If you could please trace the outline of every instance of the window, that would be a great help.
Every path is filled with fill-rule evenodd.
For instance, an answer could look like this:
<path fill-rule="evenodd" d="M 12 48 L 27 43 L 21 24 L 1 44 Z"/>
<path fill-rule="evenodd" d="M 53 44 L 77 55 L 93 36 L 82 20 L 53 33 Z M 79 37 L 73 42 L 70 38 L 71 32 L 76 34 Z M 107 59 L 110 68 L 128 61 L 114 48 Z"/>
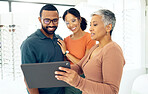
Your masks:
<path fill-rule="evenodd" d="M 0 14 L 3 13 L 8 13 L 9 12 L 9 8 L 8 3 L 7 1 L 0 1 Z"/>
<path fill-rule="evenodd" d="M 142 45 L 142 41 L 145 41 L 142 39 L 142 35 L 143 33 L 141 27 L 141 21 L 142 23 L 141 17 L 142 19 L 141 12 L 142 9 L 140 4 L 141 4 L 140 0 L 132 1 L 127 0 L 123 0 L 123 9 L 121 10 L 116 11 L 117 8 L 118 10 L 118 7 L 113 9 L 115 10 L 117 14 L 117 18 L 120 18 L 120 20 L 117 20 L 117 22 L 115 32 L 113 38 L 120 46 L 121 44 L 122 50 L 123 48 L 124 55 L 126 62 L 125 69 L 127 69 L 138 68 L 142 66 L 142 57 L 144 53 L 142 53 L 143 50 L 141 49 L 145 46 Z M 130 5 L 132 4 L 133 6 Z M 118 34 L 116 33 L 119 32 Z M 119 40 L 120 39 L 122 40 Z"/>

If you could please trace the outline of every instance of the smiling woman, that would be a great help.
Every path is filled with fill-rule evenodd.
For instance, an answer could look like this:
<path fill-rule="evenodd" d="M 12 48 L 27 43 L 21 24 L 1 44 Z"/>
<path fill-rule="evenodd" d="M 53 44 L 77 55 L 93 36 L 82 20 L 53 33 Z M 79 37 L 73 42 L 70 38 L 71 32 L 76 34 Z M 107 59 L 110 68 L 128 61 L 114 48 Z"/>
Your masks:
<path fill-rule="evenodd" d="M 82 59 L 82 58 L 86 53 L 87 55 L 87 53 L 91 47 L 95 45 L 95 41 L 91 39 L 91 35 L 87 32 L 83 31 L 85 30 L 87 26 L 87 22 L 86 22 L 85 18 L 81 17 L 79 12 L 78 10 L 74 8 L 69 8 L 71 9 L 66 10 L 63 15 L 63 20 L 64 20 L 66 24 L 68 29 L 71 31 L 72 31 L 73 34 L 70 35 L 64 39 L 64 43 L 63 41 L 59 41 L 64 45 L 62 46 L 61 46 L 63 54 L 65 54 L 66 50 L 70 52 L 65 56 L 69 59 L 67 60 L 70 60 L 71 64 L 75 64 Z"/>

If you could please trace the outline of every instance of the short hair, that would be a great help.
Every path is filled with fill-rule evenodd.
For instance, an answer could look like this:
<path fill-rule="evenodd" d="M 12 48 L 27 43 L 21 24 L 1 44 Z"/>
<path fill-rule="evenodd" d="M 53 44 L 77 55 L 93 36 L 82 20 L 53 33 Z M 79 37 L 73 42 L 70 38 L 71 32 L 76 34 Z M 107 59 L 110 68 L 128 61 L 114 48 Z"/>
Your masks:
<path fill-rule="evenodd" d="M 106 25 L 112 24 L 112 28 L 110 32 L 110 35 L 112 35 L 112 32 L 115 26 L 116 20 L 115 14 L 111 11 L 106 9 L 101 9 L 97 11 L 91 14 L 93 15 L 90 16 L 98 15 L 102 17 L 102 21 L 103 21 L 105 26 L 108 26 Z"/>
<path fill-rule="evenodd" d="M 57 9 L 54 5 L 50 4 L 47 4 L 43 6 L 40 11 L 40 17 L 42 17 L 42 11 L 44 10 L 53 11 L 57 11 L 59 15 L 59 13 Z"/>
<path fill-rule="evenodd" d="M 82 30 L 85 30 L 87 26 L 87 22 L 85 18 L 80 16 L 80 12 L 76 9 L 75 8 L 71 8 L 67 10 L 66 10 L 63 15 L 63 17 L 62 17 L 65 22 L 65 16 L 69 13 L 73 15 L 79 19 L 79 21 L 81 17 L 81 21 L 80 26 Z"/>

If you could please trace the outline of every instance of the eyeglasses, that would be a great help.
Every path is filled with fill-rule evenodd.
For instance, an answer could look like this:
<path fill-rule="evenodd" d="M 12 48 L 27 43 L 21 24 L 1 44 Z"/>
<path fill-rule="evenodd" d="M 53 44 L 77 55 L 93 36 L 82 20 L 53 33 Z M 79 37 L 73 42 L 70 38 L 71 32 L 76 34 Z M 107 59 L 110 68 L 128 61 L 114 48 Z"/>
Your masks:
<path fill-rule="evenodd" d="M 48 25 L 52 22 L 54 24 L 58 24 L 58 18 L 52 20 L 50 19 L 43 19 L 43 22 Z"/>

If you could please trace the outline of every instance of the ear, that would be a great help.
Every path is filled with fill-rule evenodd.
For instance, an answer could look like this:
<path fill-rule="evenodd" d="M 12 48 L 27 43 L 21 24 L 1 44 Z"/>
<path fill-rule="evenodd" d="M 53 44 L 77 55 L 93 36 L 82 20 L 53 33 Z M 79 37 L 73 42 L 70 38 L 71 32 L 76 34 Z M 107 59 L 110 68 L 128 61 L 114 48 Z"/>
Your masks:
<path fill-rule="evenodd" d="M 110 24 L 106 26 L 106 32 L 109 33 L 110 33 L 110 32 L 112 28 L 112 24 Z"/>
<path fill-rule="evenodd" d="M 38 17 L 38 19 L 40 22 L 41 24 L 41 17 Z"/>

